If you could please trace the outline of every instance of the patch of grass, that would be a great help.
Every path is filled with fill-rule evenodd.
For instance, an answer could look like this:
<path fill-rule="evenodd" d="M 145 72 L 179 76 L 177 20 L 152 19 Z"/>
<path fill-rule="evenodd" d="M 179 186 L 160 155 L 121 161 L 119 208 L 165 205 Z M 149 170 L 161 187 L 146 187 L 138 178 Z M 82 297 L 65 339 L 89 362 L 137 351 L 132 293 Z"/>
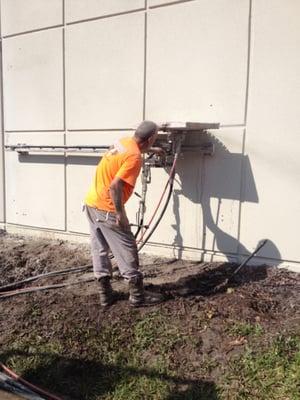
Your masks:
<path fill-rule="evenodd" d="M 237 336 L 252 336 L 250 335 L 257 336 L 261 336 L 264 332 L 263 328 L 260 324 L 256 323 L 257 324 L 252 324 L 244 322 L 236 322 L 229 326 L 227 330 L 227 331 L 230 335 Z"/>
<path fill-rule="evenodd" d="M 148 349 L 154 345 L 162 354 L 171 349 L 177 344 L 185 340 L 185 336 L 179 331 L 178 327 L 165 316 L 160 312 L 156 311 L 148 314 L 142 319 L 137 322 L 134 328 L 134 341 L 133 346 L 136 351 L 142 351 Z"/>
<path fill-rule="evenodd" d="M 121 380 L 114 389 L 113 393 L 107 396 L 105 400 L 141 400 L 139 399 L 148 400 L 154 400 L 152 399 L 162 400 L 167 399 L 172 385 L 167 381 L 158 377 L 149 377 L 145 375 L 138 376 L 138 378 L 125 373 Z"/>
<path fill-rule="evenodd" d="M 4 363 L 28 380 L 56 394 L 75 400 L 137 400 L 141 399 L 150 400 L 197 399 L 214 400 L 215 387 L 213 383 L 196 380 L 187 380 L 181 376 L 177 377 L 177 371 L 174 365 L 173 357 L 179 346 L 184 348 L 191 339 L 182 332 L 175 319 L 160 311 L 150 311 L 142 315 L 138 313 L 130 316 L 130 322 L 124 316 L 124 321 L 104 320 L 99 328 L 82 325 L 67 326 L 64 332 L 51 341 L 48 332 L 43 331 L 27 334 L 15 339 L 7 347 L 7 352 L 3 351 L 1 359 Z"/>
<path fill-rule="evenodd" d="M 227 377 L 227 387 L 224 391 L 224 394 L 230 394 L 230 400 L 243 400 L 247 399 L 260 400 L 300 400 L 300 336 L 295 335 L 287 338 L 280 336 L 275 339 L 267 348 L 259 351 L 248 350 L 241 358 L 230 363 L 230 372 Z"/>
<path fill-rule="evenodd" d="M 176 350 L 177 346 L 185 346 L 188 339 L 179 329 L 174 320 L 174 318 L 171 322 L 170 318 L 159 311 L 152 311 L 137 321 L 133 329 L 133 338 L 131 350 L 131 357 L 130 364 L 134 366 L 146 365 L 161 373 L 172 372 L 172 355 Z"/>

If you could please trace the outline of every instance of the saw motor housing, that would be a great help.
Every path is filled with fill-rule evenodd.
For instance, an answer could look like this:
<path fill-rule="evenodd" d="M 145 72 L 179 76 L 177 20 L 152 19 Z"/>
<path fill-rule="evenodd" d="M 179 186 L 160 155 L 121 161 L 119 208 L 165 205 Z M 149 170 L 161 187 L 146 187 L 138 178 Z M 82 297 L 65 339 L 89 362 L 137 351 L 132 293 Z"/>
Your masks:
<path fill-rule="evenodd" d="M 196 153 L 203 156 L 212 156 L 214 153 L 214 144 L 211 135 L 207 130 L 214 130 L 219 128 L 219 123 L 174 122 L 171 122 L 160 125 L 159 133 L 154 145 L 163 149 L 164 153 L 163 155 L 155 154 L 150 155 L 144 162 L 151 167 L 167 167 L 172 165 L 174 160 L 175 154 L 179 152 L 183 157 L 185 153 Z"/>

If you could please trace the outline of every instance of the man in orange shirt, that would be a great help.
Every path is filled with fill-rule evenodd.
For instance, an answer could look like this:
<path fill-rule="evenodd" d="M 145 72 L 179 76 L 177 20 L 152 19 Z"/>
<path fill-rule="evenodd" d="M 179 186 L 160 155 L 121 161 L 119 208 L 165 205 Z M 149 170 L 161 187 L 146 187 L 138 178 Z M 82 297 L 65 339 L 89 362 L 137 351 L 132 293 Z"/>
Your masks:
<path fill-rule="evenodd" d="M 94 180 L 85 199 L 87 217 L 90 225 L 91 241 L 94 274 L 99 283 L 100 289 L 100 302 L 103 307 L 108 306 L 113 302 L 112 288 L 110 283 L 112 268 L 108 254 L 110 249 L 117 262 L 121 275 L 129 282 L 130 304 L 136 306 L 154 304 L 162 300 L 160 295 L 144 292 L 143 276 L 139 269 L 139 264 L 136 241 L 131 231 L 124 206 L 132 193 L 142 165 L 142 158 L 141 154 L 150 150 L 159 151 L 161 149 L 151 148 L 158 134 L 158 127 L 153 121 L 143 121 L 139 126 L 132 137 L 121 139 L 111 147 L 98 164 Z"/>

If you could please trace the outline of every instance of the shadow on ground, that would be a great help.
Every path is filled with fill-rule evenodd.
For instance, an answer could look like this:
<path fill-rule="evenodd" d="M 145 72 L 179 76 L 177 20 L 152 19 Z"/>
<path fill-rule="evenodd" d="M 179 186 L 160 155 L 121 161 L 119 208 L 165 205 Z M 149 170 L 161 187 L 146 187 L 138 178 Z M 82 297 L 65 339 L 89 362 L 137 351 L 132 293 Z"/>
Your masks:
<path fill-rule="evenodd" d="M 219 293 L 224 293 L 229 288 L 236 288 L 254 282 L 261 281 L 267 278 L 267 271 L 269 267 L 263 265 L 258 267 L 248 266 L 243 267 L 236 275 L 234 273 L 239 264 L 223 263 L 221 264 L 210 264 L 206 267 L 201 267 L 201 271 L 198 273 L 193 273 L 192 275 L 179 278 L 177 281 L 165 283 L 158 285 L 149 284 L 145 285 L 146 288 L 154 292 L 159 292 L 164 294 L 166 300 L 178 297 L 199 296 L 210 296 Z"/>
<path fill-rule="evenodd" d="M 85 360 L 77 358 L 70 358 L 48 353 L 33 353 L 15 350 L 0 355 L 1 362 L 5 363 L 13 357 L 29 358 L 38 356 L 41 361 L 33 367 L 29 367 L 22 376 L 22 378 L 68 400 L 94 400 L 107 397 L 112 400 L 117 392 L 116 398 L 128 399 L 145 398 L 150 399 L 159 398 L 165 400 L 219 400 L 214 382 L 206 380 L 194 380 L 166 374 L 150 369 L 141 369 L 133 367 L 112 364 L 105 365 L 99 361 Z M 156 396 L 155 389 L 164 391 Z"/>

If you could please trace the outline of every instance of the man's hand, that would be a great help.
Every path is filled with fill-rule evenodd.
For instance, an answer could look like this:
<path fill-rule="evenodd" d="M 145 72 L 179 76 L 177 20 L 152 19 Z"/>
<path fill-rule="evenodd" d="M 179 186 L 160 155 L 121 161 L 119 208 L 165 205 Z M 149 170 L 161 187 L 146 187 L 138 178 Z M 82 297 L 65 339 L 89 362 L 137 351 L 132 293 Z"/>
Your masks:
<path fill-rule="evenodd" d="M 165 156 L 166 154 L 165 150 L 163 148 L 159 147 L 152 147 L 146 152 L 151 153 L 157 154 L 161 156 Z"/>
<path fill-rule="evenodd" d="M 110 194 L 116 210 L 116 224 L 121 228 L 126 230 L 130 229 L 129 227 L 129 223 L 124 206 L 122 202 L 122 194 L 124 183 L 121 178 L 115 177 L 117 178 L 114 178 L 110 186 Z"/>
<path fill-rule="evenodd" d="M 129 223 L 124 207 L 122 200 L 122 194 L 124 183 L 120 178 L 116 177 L 115 177 L 112 182 L 110 186 L 110 194 L 116 210 L 116 224 L 121 228 L 125 230 L 129 230 Z"/>
<path fill-rule="evenodd" d="M 118 212 L 116 212 L 116 224 L 121 228 L 125 230 L 128 230 L 129 228 L 129 222 L 126 214 L 124 209 L 124 211 Z"/>

